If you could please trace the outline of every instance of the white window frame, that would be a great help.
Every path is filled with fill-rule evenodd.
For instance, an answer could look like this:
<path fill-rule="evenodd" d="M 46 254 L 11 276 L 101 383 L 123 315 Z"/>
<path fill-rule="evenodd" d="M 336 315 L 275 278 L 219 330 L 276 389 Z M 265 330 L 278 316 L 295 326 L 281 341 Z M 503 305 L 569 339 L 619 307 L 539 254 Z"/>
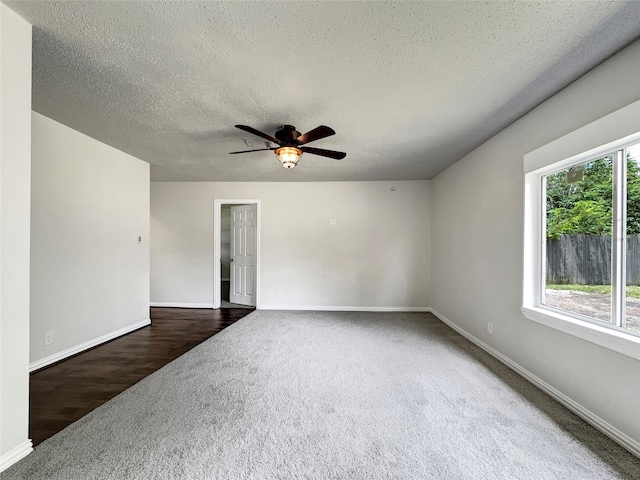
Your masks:
<path fill-rule="evenodd" d="M 545 202 L 543 180 L 545 176 L 575 164 L 598 158 L 640 141 L 640 101 L 637 101 L 535 150 L 524 156 L 524 196 L 523 295 L 521 311 L 526 318 L 640 360 L 640 337 L 626 331 L 592 321 L 585 317 L 545 306 L 542 302 L 544 297 L 544 267 L 546 260 L 544 236 L 545 222 L 542 206 Z"/>

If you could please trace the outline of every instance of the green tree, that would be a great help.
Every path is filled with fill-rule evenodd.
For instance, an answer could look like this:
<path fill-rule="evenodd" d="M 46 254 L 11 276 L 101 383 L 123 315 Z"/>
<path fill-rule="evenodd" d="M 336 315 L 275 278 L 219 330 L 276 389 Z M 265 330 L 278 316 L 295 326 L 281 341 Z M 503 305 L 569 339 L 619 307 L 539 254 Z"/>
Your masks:
<path fill-rule="evenodd" d="M 548 223 L 547 230 L 547 237 L 552 238 L 558 238 L 564 234 L 577 234 L 577 233 L 598 235 L 611 233 L 611 219 L 610 212 L 606 212 L 606 207 L 600 202 L 589 200 L 580 200 L 571 209 L 559 208 L 553 210 L 550 216 L 552 221 Z"/>
<path fill-rule="evenodd" d="M 574 183 L 567 183 L 567 172 L 560 172 L 547 176 L 547 238 L 558 238 L 564 234 L 610 234 L 612 226 L 612 181 L 613 159 L 611 155 L 597 160 L 583 164 L 583 179 Z"/>
<path fill-rule="evenodd" d="M 628 157 L 627 162 L 627 235 L 640 234 L 640 159 Z"/>
<path fill-rule="evenodd" d="M 547 238 L 558 238 L 564 234 L 611 234 L 612 226 L 613 168 L 613 159 L 611 155 L 597 160 L 583 164 L 583 180 L 573 183 L 567 183 L 567 171 L 559 172 L 546 177 L 547 199 Z M 627 235 L 640 234 L 640 166 L 638 158 L 627 156 Z"/>

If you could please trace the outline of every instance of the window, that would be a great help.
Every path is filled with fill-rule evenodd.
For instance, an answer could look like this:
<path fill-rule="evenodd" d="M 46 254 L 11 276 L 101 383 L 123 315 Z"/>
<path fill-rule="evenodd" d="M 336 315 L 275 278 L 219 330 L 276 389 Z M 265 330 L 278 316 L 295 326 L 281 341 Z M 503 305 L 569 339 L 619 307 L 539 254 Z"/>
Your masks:
<path fill-rule="evenodd" d="M 640 239 L 640 221 L 635 220 L 640 204 L 640 173 L 638 163 L 640 144 L 635 144 L 585 162 L 576 164 L 542 177 L 545 193 L 543 238 L 545 257 L 541 304 L 610 326 L 618 327 L 640 335 L 640 264 L 635 257 Z"/>
<path fill-rule="evenodd" d="M 527 318 L 640 359 L 640 101 L 630 105 L 534 151 L 525 156 L 525 214 L 523 312 Z"/>

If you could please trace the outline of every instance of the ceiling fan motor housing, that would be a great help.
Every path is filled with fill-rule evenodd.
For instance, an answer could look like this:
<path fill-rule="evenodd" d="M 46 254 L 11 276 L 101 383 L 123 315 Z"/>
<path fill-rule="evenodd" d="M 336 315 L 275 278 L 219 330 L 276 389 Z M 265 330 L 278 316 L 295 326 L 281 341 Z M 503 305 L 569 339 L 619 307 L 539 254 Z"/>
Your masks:
<path fill-rule="evenodd" d="M 296 139 L 302 134 L 297 131 L 295 127 L 291 125 L 283 125 L 275 134 L 275 138 L 284 144 L 293 145 L 297 144 Z"/>

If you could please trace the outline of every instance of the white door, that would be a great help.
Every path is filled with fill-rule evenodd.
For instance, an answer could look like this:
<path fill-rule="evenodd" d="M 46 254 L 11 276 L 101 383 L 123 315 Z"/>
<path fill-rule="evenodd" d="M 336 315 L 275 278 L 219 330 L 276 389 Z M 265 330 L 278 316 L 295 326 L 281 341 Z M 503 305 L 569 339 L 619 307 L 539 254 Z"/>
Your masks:
<path fill-rule="evenodd" d="M 257 208 L 255 204 L 231 207 L 230 278 L 229 302 L 233 303 L 252 306 L 256 306 L 256 249 L 257 239 L 256 224 Z"/>

